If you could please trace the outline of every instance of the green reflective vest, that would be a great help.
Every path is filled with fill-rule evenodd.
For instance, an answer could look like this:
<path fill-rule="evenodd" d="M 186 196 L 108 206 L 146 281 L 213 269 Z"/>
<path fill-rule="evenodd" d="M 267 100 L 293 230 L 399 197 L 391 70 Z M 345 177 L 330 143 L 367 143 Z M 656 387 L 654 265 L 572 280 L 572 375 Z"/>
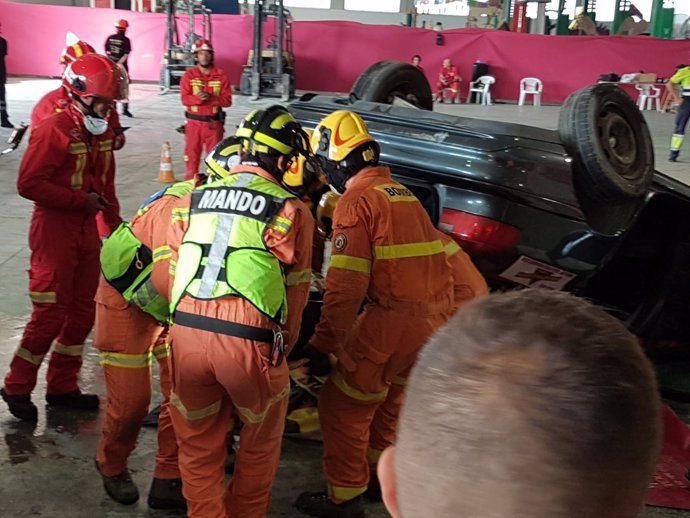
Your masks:
<path fill-rule="evenodd" d="M 189 217 L 189 225 L 179 249 L 170 305 L 172 313 L 185 293 L 199 300 L 209 300 L 232 296 L 246 299 L 261 312 L 280 324 L 285 323 L 287 316 L 287 300 L 285 279 L 280 261 L 266 248 L 263 237 L 268 224 L 275 225 L 275 218 L 287 200 L 296 197 L 280 186 L 253 173 L 238 173 L 196 189 L 192 195 Z"/>
<path fill-rule="evenodd" d="M 128 303 L 135 305 L 161 322 L 169 321 L 169 304 L 166 298 L 157 292 L 151 280 L 151 273 L 155 262 L 165 257 L 169 257 L 169 249 L 161 252 L 153 251 L 139 240 L 132 231 L 129 223 L 123 221 L 104 242 L 100 254 L 101 269 L 106 281 L 118 291 Z M 148 199 L 140 208 L 137 213 L 137 218 L 145 214 L 153 203 L 164 196 L 172 196 L 180 198 L 191 192 L 194 187 L 194 180 L 174 184 L 158 192 Z"/>

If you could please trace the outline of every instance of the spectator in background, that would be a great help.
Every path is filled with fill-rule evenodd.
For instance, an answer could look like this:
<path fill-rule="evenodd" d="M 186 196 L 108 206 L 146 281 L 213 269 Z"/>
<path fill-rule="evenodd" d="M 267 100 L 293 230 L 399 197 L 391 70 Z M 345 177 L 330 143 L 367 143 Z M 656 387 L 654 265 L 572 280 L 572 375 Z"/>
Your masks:
<path fill-rule="evenodd" d="M 129 38 L 125 34 L 129 25 L 127 20 L 121 19 L 115 23 L 116 33 L 108 37 L 105 43 L 105 53 L 110 59 L 123 67 L 129 77 L 128 58 L 131 52 L 131 43 Z M 122 114 L 128 117 L 133 117 L 128 108 L 129 104 L 128 100 L 121 103 L 122 109 Z"/>
<path fill-rule="evenodd" d="M 419 69 L 423 72 L 424 70 L 422 66 L 421 68 L 421 63 L 422 59 L 420 55 L 416 54 L 412 57 L 411 64 Z"/>
<path fill-rule="evenodd" d="M 445 58 L 439 73 L 439 79 L 437 86 L 436 100 L 441 103 L 443 102 L 446 91 L 451 92 L 451 102 L 459 101 L 460 92 L 459 90 L 459 86 L 462 79 L 456 66 L 455 66 L 450 58 Z"/>
<path fill-rule="evenodd" d="M 7 111 L 6 98 L 6 92 L 5 85 L 7 77 L 5 62 L 5 57 L 8 52 L 7 40 L 0 36 L 0 126 L 4 128 L 14 128 L 9 119 Z M 0 34 L 1 32 L 1 24 L 0 26 Z"/>
<path fill-rule="evenodd" d="M 686 127 L 690 118 L 690 66 L 683 65 L 677 69 L 676 73 L 672 76 L 666 84 L 667 89 L 673 101 L 679 105 L 676 115 L 674 131 L 672 136 L 669 160 L 675 163 L 679 156 L 684 137 Z M 681 94 L 679 97 L 676 88 L 680 86 Z M 688 56 L 690 60 L 690 53 Z"/>
<path fill-rule="evenodd" d="M 634 337 L 620 322 L 603 311 L 572 295 L 544 290 L 523 290 L 484 297 L 465 306 L 423 349 L 408 383 L 407 396 L 401 415 L 397 445 L 384 451 L 378 466 L 384 501 L 393 517 L 418 518 L 494 517 L 533 518 L 635 518 L 641 512 L 660 449 L 661 427 L 660 403 L 653 369 Z"/>

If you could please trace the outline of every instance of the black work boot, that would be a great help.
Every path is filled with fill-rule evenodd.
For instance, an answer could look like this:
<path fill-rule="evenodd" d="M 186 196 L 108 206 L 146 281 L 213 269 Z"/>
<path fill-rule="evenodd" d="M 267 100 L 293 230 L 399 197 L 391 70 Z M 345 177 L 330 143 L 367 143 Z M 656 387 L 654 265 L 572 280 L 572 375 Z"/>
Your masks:
<path fill-rule="evenodd" d="M 382 495 L 380 483 L 378 478 L 376 475 L 372 474 L 366 490 L 363 494 L 363 497 L 367 500 L 373 502 L 382 502 Z"/>
<path fill-rule="evenodd" d="M 361 495 L 351 500 L 338 504 L 332 501 L 326 492 L 306 492 L 301 494 L 295 502 L 295 506 L 304 513 L 319 518 L 365 518 L 365 512 L 362 506 L 362 497 Z"/>
<path fill-rule="evenodd" d="M 31 400 L 31 395 L 11 395 L 7 394 L 4 387 L 0 389 L 0 395 L 7 404 L 10 412 L 13 416 L 21 420 L 31 422 L 37 422 L 37 409 Z"/>
<path fill-rule="evenodd" d="M 14 128 L 13 124 L 9 121 L 9 117 L 7 111 L 3 109 L 4 110 L 0 110 L 0 126 L 3 128 Z"/>
<path fill-rule="evenodd" d="M 101 473 L 98 461 L 96 461 L 96 467 L 102 479 L 104 488 L 107 494 L 115 501 L 124 505 L 131 505 L 138 501 L 139 497 L 138 489 L 132 480 L 128 469 L 116 476 L 106 476 Z"/>
<path fill-rule="evenodd" d="M 79 390 L 62 394 L 46 394 L 46 400 L 49 405 L 54 406 L 69 408 L 77 410 L 94 410 L 98 408 L 100 403 L 98 396 L 94 394 L 83 393 Z"/>
<path fill-rule="evenodd" d="M 150 411 L 144 419 L 142 426 L 147 427 L 157 427 L 159 423 L 159 418 L 161 410 L 161 405 L 159 404 Z"/>
<path fill-rule="evenodd" d="M 182 493 L 182 483 L 181 479 L 165 479 L 153 478 L 152 484 L 149 491 L 148 502 L 148 506 L 153 509 L 179 509 L 186 510 L 187 506 L 186 501 Z"/>
<path fill-rule="evenodd" d="M 670 153 L 669 157 L 669 161 L 673 162 L 677 162 L 677 160 L 679 156 L 680 150 L 671 150 Z"/>

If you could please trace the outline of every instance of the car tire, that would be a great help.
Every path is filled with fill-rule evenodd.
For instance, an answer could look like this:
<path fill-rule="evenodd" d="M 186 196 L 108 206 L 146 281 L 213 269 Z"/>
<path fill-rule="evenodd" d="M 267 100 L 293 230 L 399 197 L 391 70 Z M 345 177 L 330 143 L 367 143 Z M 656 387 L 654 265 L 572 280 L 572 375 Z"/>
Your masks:
<path fill-rule="evenodd" d="M 586 198 L 589 203 L 622 204 L 641 199 L 648 191 L 654 172 L 654 158 L 653 145 L 648 126 L 641 112 L 631 98 L 617 86 L 608 84 L 599 84 L 589 86 L 574 93 L 567 99 L 560 112 L 558 130 L 563 145 L 574 161 L 574 182 L 579 196 Z"/>
<path fill-rule="evenodd" d="M 388 104 L 392 104 L 397 97 L 418 108 L 429 110 L 433 110 L 433 100 L 431 87 L 423 72 L 413 65 L 398 61 L 380 61 L 371 66 L 361 74 L 355 83 L 350 94 L 350 101 L 360 100 Z"/>

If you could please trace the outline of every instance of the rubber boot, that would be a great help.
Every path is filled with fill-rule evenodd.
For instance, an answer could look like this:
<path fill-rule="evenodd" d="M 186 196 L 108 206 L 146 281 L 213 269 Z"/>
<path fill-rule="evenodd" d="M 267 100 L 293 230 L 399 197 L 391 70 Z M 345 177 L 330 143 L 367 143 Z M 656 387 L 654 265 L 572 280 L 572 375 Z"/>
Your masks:
<path fill-rule="evenodd" d="M 362 503 L 362 497 L 361 495 L 351 500 L 338 504 L 332 501 L 326 492 L 305 492 L 300 495 L 295 504 L 298 510 L 308 515 L 320 518 L 365 518 L 365 512 Z"/>
<path fill-rule="evenodd" d="M 0 395 L 7 404 L 10 412 L 13 416 L 21 420 L 31 422 L 37 422 L 37 409 L 31 400 L 31 395 L 11 395 L 7 394 L 3 386 L 0 390 Z"/>

